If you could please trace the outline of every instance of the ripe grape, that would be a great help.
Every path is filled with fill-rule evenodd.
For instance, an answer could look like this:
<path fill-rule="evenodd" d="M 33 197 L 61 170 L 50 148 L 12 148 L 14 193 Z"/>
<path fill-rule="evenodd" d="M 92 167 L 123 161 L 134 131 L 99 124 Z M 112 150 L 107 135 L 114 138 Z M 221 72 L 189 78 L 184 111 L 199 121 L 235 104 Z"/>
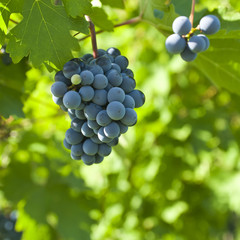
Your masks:
<path fill-rule="evenodd" d="M 183 38 L 178 34 L 173 34 L 171 35 L 167 38 L 165 43 L 166 49 L 167 49 L 169 53 L 176 54 L 181 53 L 184 49 L 186 45 L 186 42 L 184 38 Z"/>
<path fill-rule="evenodd" d="M 193 36 L 189 39 L 188 44 L 188 46 L 191 51 L 195 53 L 197 53 L 203 51 L 203 50 L 206 46 L 205 40 L 201 37 L 197 36 Z"/>
<path fill-rule="evenodd" d="M 66 108 L 74 109 L 78 107 L 81 103 L 81 98 L 79 94 L 80 93 L 78 93 L 74 91 L 70 91 L 66 93 L 63 98 L 63 103 Z"/>
<path fill-rule="evenodd" d="M 118 120 L 122 119 L 125 113 L 125 108 L 123 104 L 119 102 L 115 101 L 109 103 L 106 110 L 109 117 L 113 120 Z"/>
<path fill-rule="evenodd" d="M 188 62 L 192 61 L 197 57 L 197 53 L 192 52 L 189 48 L 188 46 L 187 46 L 184 51 L 180 54 L 183 60 L 184 60 Z"/>
<path fill-rule="evenodd" d="M 192 27 L 191 23 L 187 17 L 185 16 L 181 16 L 177 17 L 174 21 L 172 25 L 173 32 L 180 35 L 185 35 L 189 33 Z"/>
<path fill-rule="evenodd" d="M 206 15 L 208 16 L 204 16 L 200 21 L 199 26 L 201 31 L 206 34 L 210 35 L 214 34 L 219 31 L 220 27 L 220 22 L 218 18 L 216 16 L 212 15 Z"/>

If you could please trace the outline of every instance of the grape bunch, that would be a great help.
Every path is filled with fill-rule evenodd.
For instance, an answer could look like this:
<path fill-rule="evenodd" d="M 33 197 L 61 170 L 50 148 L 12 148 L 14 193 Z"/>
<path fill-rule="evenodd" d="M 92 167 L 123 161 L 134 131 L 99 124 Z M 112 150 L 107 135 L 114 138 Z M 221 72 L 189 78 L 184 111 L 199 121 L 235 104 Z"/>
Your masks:
<path fill-rule="evenodd" d="M 94 59 L 92 54 L 86 54 L 81 58 L 75 58 L 67 62 L 61 71 L 57 72 L 55 76 L 55 81 L 51 87 L 53 101 L 58 105 L 67 113 L 71 119 L 71 127 L 66 131 L 65 138 L 63 142 L 64 146 L 71 151 L 71 158 L 75 160 L 81 160 L 87 165 L 91 165 L 94 163 L 99 163 L 103 161 L 104 157 L 110 154 L 113 146 L 117 145 L 120 135 L 126 133 L 129 127 L 135 125 L 137 121 L 137 115 L 134 109 L 142 106 L 145 101 L 145 96 L 141 91 L 135 89 L 136 85 L 133 72 L 128 67 L 128 59 L 120 53 L 118 49 L 111 47 L 106 51 L 99 48 L 97 53 L 98 57 Z"/>
<path fill-rule="evenodd" d="M 193 28 L 188 18 L 184 16 L 177 17 L 173 22 L 172 27 L 174 34 L 170 35 L 166 40 L 165 45 L 169 53 L 176 54 L 180 54 L 182 59 L 188 62 L 193 61 L 197 57 L 197 53 L 199 53 L 207 50 L 210 44 L 208 39 L 205 34 L 209 35 L 214 34 L 220 29 L 220 21 L 216 16 L 212 15 L 208 15 L 203 17 L 200 21 L 198 28 Z M 194 35 L 195 31 L 200 31 L 200 34 Z"/>

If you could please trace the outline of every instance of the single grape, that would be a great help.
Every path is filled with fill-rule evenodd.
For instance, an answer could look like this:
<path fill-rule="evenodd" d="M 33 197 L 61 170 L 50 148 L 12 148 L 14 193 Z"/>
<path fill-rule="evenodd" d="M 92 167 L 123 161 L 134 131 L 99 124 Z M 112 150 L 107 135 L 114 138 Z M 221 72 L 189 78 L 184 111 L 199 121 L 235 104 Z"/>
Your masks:
<path fill-rule="evenodd" d="M 108 49 L 107 48 L 107 53 L 113 56 L 114 57 L 118 57 L 116 56 L 121 55 L 121 52 L 116 48 L 112 47 Z"/>
<path fill-rule="evenodd" d="M 120 121 L 118 121 L 118 124 L 120 128 L 120 134 L 123 134 L 127 132 L 128 128 L 128 126 L 124 124 Z"/>
<path fill-rule="evenodd" d="M 119 123 L 113 122 L 112 121 L 109 125 L 105 126 L 103 130 L 104 130 L 104 134 L 109 138 L 114 138 L 119 136 L 120 132 L 120 128 L 118 124 Z"/>
<path fill-rule="evenodd" d="M 76 156 L 80 156 L 84 153 L 83 150 L 83 145 L 81 142 L 80 144 L 72 145 L 71 149 L 71 153 Z"/>
<path fill-rule="evenodd" d="M 94 80 L 94 76 L 92 72 L 87 70 L 85 70 L 80 73 L 81 80 L 81 84 L 84 85 L 90 85 L 92 84 Z"/>
<path fill-rule="evenodd" d="M 124 104 L 125 108 L 135 108 L 135 102 L 132 96 L 128 95 L 125 95 L 124 101 L 123 102 L 123 106 Z"/>
<path fill-rule="evenodd" d="M 97 76 L 96 74 L 94 78 L 93 87 L 96 89 L 104 89 L 108 84 L 108 79 L 105 75 L 101 74 L 97 74 Z"/>
<path fill-rule="evenodd" d="M 129 95 L 134 99 L 135 103 L 135 108 L 138 108 L 142 106 L 145 102 L 145 95 L 139 90 L 134 90 L 129 93 L 127 94 Z"/>
<path fill-rule="evenodd" d="M 111 69 L 107 72 L 109 72 L 114 69 L 119 73 L 121 73 L 121 69 L 118 64 L 114 63 L 111 64 Z"/>
<path fill-rule="evenodd" d="M 96 117 L 98 113 L 102 110 L 102 107 L 94 103 L 91 103 L 85 107 L 84 112 L 84 113 L 88 120 L 96 120 Z"/>
<path fill-rule="evenodd" d="M 106 72 L 111 69 L 111 63 L 112 63 L 110 59 L 105 55 L 101 56 L 96 59 L 96 64 L 100 66 L 103 70 L 105 72 Z"/>
<path fill-rule="evenodd" d="M 79 74 L 81 70 L 81 69 L 79 65 L 79 64 L 73 61 L 68 61 L 68 62 L 64 64 L 63 68 L 62 72 L 63 70 L 63 74 L 65 77 L 70 79 L 74 74 Z"/>
<path fill-rule="evenodd" d="M 110 89 L 107 95 L 108 102 L 110 102 L 117 101 L 122 103 L 123 102 L 125 98 L 125 94 L 123 90 L 121 88 L 117 87 L 114 87 Z"/>
<path fill-rule="evenodd" d="M 119 102 L 115 101 L 109 103 L 106 109 L 108 116 L 113 120 L 118 120 L 122 119 L 125 114 L 125 108 L 123 104 Z"/>
<path fill-rule="evenodd" d="M 93 100 L 92 98 L 92 102 L 98 105 L 102 106 L 106 105 L 107 101 L 107 91 L 103 89 L 99 89 L 101 90 L 95 90 Z"/>
<path fill-rule="evenodd" d="M 98 124 L 98 125 L 102 126 L 106 126 L 112 122 L 111 118 L 109 117 L 106 110 L 103 110 L 101 111 L 97 114 L 96 121 Z"/>
<path fill-rule="evenodd" d="M 85 64 L 82 59 L 78 58 L 74 58 L 69 61 L 74 61 L 75 62 L 79 65 L 81 69 L 85 68 Z"/>
<path fill-rule="evenodd" d="M 97 154 L 96 156 L 95 154 L 95 164 L 97 164 L 101 163 L 104 159 L 104 157 Z"/>
<path fill-rule="evenodd" d="M 74 131 L 79 132 L 81 132 L 81 128 L 85 121 L 76 117 L 72 119 L 71 123 L 71 127 Z"/>
<path fill-rule="evenodd" d="M 87 102 L 92 100 L 94 96 L 94 89 L 90 86 L 82 86 L 79 91 L 79 95 L 80 94 L 83 101 Z"/>
<path fill-rule="evenodd" d="M 68 109 L 68 114 L 71 119 L 72 119 L 76 118 L 75 111 L 74 109 Z"/>
<path fill-rule="evenodd" d="M 102 143 L 108 143 L 112 141 L 112 138 L 108 138 L 105 134 L 104 131 L 104 127 L 102 127 L 98 130 L 97 134 L 99 139 Z"/>
<path fill-rule="evenodd" d="M 96 158 L 94 157 L 96 156 L 92 156 L 85 154 L 83 154 L 81 158 L 85 165 L 93 165 L 91 164 L 95 163 Z"/>
<path fill-rule="evenodd" d="M 177 17 L 174 21 L 172 25 L 173 32 L 180 35 L 185 35 L 189 33 L 192 27 L 191 23 L 187 17 L 185 16 L 181 16 Z"/>
<path fill-rule="evenodd" d="M 97 52 L 98 57 L 105 55 L 107 52 L 103 49 L 98 49 Z"/>
<path fill-rule="evenodd" d="M 115 86 L 120 86 L 123 80 L 122 75 L 115 69 L 111 69 L 107 74 L 107 76 L 108 80 L 111 85 L 117 87 Z"/>
<path fill-rule="evenodd" d="M 193 36 L 189 39 L 188 44 L 188 46 L 191 51 L 197 53 L 203 51 L 204 48 L 205 50 L 206 45 L 205 40 L 201 37 L 197 36 Z"/>
<path fill-rule="evenodd" d="M 219 31 L 220 27 L 220 22 L 218 18 L 216 16 L 212 15 L 207 15 L 203 17 L 200 21 L 199 26 L 201 31 L 206 34 L 210 35 L 214 34 Z"/>
<path fill-rule="evenodd" d="M 87 122 L 86 122 L 82 125 L 81 130 L 81 131 L 84 136 L 89 138 L 93 136 L 94 134 L 93 130 L 88 126 Z"/>
<path fill-rule="evenodd" d="M 65 138 L 67 142 L 67 143 L 72 144 L 72 145 L 81 143 L 84 137 L 82 134 L 75 131 L 71 128 L 70 128 L 66 131 L 65 136 Z"/>
<path fill-rule="evenodd" d="M 106 143 L 107 145 L 112 147 L 117 145 L 119 140 L 119 138 L 117 137 L 113 139 L 112 140 L 112 141 Z"/>
<path fill-rule="evenodd" d="M 122 83 L 119 87 L 123 89 L 125 92 L 126 93 L 128 93 L 134 90 L 136 86 L 136 84 L 135 80 L 127 76 L 124 76 L 123 79 Z"/>
<path fill-rule="evenodd" d="M 62 82 L 66 84 L 68 86 L 69 86 L 71 85 L 71 81 L 67 78 L 64 76 L 62 71 L 58 71 L 55 75 L 55 81 L 58 82 Z"/>
<path fill-rule="evenodd" d="M 74 74 L 73 76 L 72 74 L 71 80 L 72 84 L 77 85 L 81 83 L 81 78 L 79 74 Z"/>
<path fill-rule="evenodd" d="M 128 77 L 133 78 L 134 78 L 134 74 L 132 70 L 130 69 L 126 69 L 122 72 L 125 73 Z"/>
<path fill-rule="evenodd" d="M 137 113 L 135 112 L 136 111 L 130 108 L 126 108 L 126 112 L 124 116 L 121 120 L 122 123 L 128 126 L 132 126 L 136 124 L 137 120 Z"/>
<path fill-rule="evenodd" d="M 125 56 L 119 55 L 115 58 L 115 63 L 119 65 L 122 71 L 126 69 L 129 63 L 127 58 Z"/>
<path fill-rule="evenodd" d="M 173 34 L 171 35 L 166 39 L 165 44 L 166 48 L 168 52 L 173 54 L 177 54 L 182 52 L 186 46 L 186 40 L 183 38 L 178 34 Z"/>
<path fill-rule="evenodd" d="M 68 108 L 73 109 L 77 108 L 81 103 L 81 97 L 79 93 L 74 91 L 70 91 L 68 92 L 64 95 L 63 100 L 64 106 Z"/>
<path fill-rule="evenodd" d="M 196 35 L 200 37 L 204 39 L 203 40 L 205 41 L 205 48 L 201 51 L 206 51 L 209 47 L 210 43 L 208 37 L 207 37 L 203 34 L 200 34 Z"/>
<path fill-rule="evenodd" d="M 197 56 L 197 53 L 192 52 L 189 48 L 188 46 L 187 46 L 184 51 L 180 54 L 182 59 L 185 61 L 189 62 L 194 60 Z"/>
<path fill-rule="evenodd" d="M 83 144 L 83 149 L 84 153 L 92 156 L 96 154 L 98 151 L 98 144 L 94 143 L 91 139 L 88 139 L 84 141 Z"/>
<path fill-rule="evenodd" d="M 65 138 L 64 137 L 63 143 L 64 147 L 69 150 L 70 150 L 72 145 L 67 142 Z"/>
<path fill-rule="evenodd" d="M 98 154 L 103 157 L 110 155 L 110 154 L 112 150 L 111 146 L 107 146 L 109 145 L 102 143 L 104 144 L 100 144 L 98 150 Z"/>
<path fill-rule="evenodd" d="M 58 105 L 63 105 L 63 97 L 55 97 L 53 94 L 52 96 L 53 102 Z"/>
<path fill-rule="evenodd" d="M 81 160 L 81 156 L 78 156 L 74 155 L 71 151 L 71 155 L 70 153 L 72 159 L 75 160 Z"/>
<path fill-rule="evenodd" d="M 89 54 L 85 54 L 81 59 L 86 62 L 90 59 L 94 58 L 93 57 L 93 55 L 88 53 Z"/>
<path fill-rule="evenodd" d="M 98 144 L 102 144 L 102 141 L 97 137 L 99 136 L 95 135 L 90 138 L 94 143 Z"/>
<path fill-rule="evenodd" d="M 87 120 L 87 123 L 90 128 L 94 130 L 95 129 L 99 129 L 101 126 L 96 122 L 98 121 L 92 120 Z"/>
<path fill-rule="evenodd" d="M 61 81 L 53 83 L 53 85 L 51 87 L 51 93 L 56 97 L 63 97 L 64 95 L 68 90 L 67 85 L 63 82 L 59 82 Z"/>

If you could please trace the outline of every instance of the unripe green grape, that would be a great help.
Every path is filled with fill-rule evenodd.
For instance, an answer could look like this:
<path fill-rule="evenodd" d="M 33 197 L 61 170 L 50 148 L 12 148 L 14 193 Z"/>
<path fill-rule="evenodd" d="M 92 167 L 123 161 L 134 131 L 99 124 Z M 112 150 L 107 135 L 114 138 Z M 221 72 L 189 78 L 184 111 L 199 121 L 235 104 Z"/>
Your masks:
<path fill-rule="evenodd" d="M 71 80 L 72 84 L 77 85 L 81 83 L 81 78 L 79 74 L 74 74 L 71 78 Z"/>

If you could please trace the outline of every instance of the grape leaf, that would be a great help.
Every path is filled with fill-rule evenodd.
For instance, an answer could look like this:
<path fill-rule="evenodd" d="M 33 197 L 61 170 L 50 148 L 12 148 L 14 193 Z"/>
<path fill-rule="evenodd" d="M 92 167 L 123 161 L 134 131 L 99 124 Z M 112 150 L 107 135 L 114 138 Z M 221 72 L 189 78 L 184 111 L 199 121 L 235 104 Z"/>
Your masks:
<path fill-rule="evenodd" d="M 78 51 L 80 47 L 78 41 L 70 35 L 70 30 L 75 30 L 83 33 L 88 34 L 88 24 L 84 18 L 71 19 L 67 15 L 63 6 L 58 6 L 52 5 L 48 0 L 26 0 L 23 9 L 23 20 L 15 27 L 11 31 L 12 36 L 7 47 L 7 50 L 15 63 L 20 61 L 25 56 L 29 56 L 30 61 L 32 61 L 33 65 L 36 67 L 40 66 L 43 62 L 52 62 L 57 68 L 61 68 L 65 62 L 72 58 L 71 50 Z"/>
<path fill-rule="evenodd" d="M 92 4 L 88 1 L 90 0 L 83 0 L 79 1 L 71 0 L 63 0 L 64 5 L 67 12 L 70 17 L 76 18 L 78 16 L 82 17 L 85 13 L 86 14 L 88 15 L 91 11 Z"/>
<path fill-rule="evenodd" d="M 103 30 L 110 31 L 112 31 L 114 26 L 113 27 L 113 23 L 109 20 L 108 21 L 108 17 L 104 10 L 102 8 L 94 7 L 92 9 L 93 11 L 89 15 L 94 24 Z"/>
<path fill-rule="evenodd" d="M 123 0 L 99 0 L 101 1 L 103 5 L 108 5 L 115 8 L 119 8 L 123 9 L 124 8 L 124 4 Z"/>

